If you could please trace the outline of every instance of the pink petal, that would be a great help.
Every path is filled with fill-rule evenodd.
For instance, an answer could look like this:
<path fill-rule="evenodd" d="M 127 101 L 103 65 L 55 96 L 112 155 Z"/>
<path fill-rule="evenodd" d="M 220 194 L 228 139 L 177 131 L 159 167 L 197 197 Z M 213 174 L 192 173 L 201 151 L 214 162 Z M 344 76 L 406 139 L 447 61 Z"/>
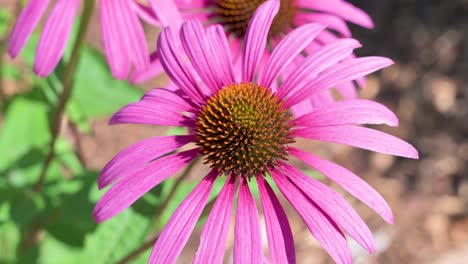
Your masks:
<path fill-rule="evenodd" d="M 274 192 L 262 176 L 257 178 L 258 186 L 260 193 L 260 197 L 264 214 L 269 247 L 270 254 L 274 263 L 296 263 L 294 240 L 288 219 L 286 214 Z"/>
<path fill-rule="evenodd" d="M 296 126 L 314 127 L 333 126 L 339 125 L 360 124 L 386 124 L 392 126 L 398 126 L 398 120 L 394 113 L 383 105 L 370 100 L 357 99 L 355 100 L 347 100 L 336 102 L 320 107 L 301 117 L 293 121 Z"/>
<path fill-rule="evenodd" d="M 128 81 L 132 84 L 139 84 L 148 81 L 153 78 L 162 74 L 164 74 L 164 68 L 163 68 L 159 59 L 157 56 L 150 56 L 152 57 L 151 62 L 147 69 L 140 71 L 136 70 L 132 72 Z"/>
<path fill-rule="evenodd" d="M 281 168 L 282 166 L 283 173 L 288 174 L 289 180 L 297 186 L 315 203 L 352 237 L 357 242 L 370 253 L 375 252 L 375 243 L 371 232 L 367 226 L 361 218 L 348 202 L 336 192 L 318 181 L 305 175 L 297 169 L 292 166 L 282 162 Z"/>
<path fill-rule="evenodd" d="M 234 177 L 229 177 L 218 197 L 204 226 L 200 238 L 200 244 L 193 261 L 194 264 L 215 263 L 222 263 L 225 251 L 227 239 L 231 218 L 236 190 L 236 183 Z"/>
<path fill-rule="evenodd" d="M 307 84 L 307 86 L 296 89 L 298 91 L 287 100 L 284 107 L 289 107 L 307 98 L 311 95 L 317 92 L 334 86 L 338 84 L 357 79 L 373 72 L 389 66 L 394 63 L 390 59 L 381 57 L 366 57 L 345 61 L 325 71 L 313 81 Z"/>
<path fill-rule="evenodd" d="M 181 47 L 180 39 L 174 35 L 172 28 L 165 28 L 160 34 L 158 42 L 158 55 L 165 70 L 171 79 L 188 97 L 192 98 L 195 102 L 200 103 L 204 102 L 204 95 L 197 83 L 195 75 L 192 68 L 187 65 L 184 56 L 185 54 Z"/>
<path fill-rule="evenodd" d="M 253 78 L 258 65 L 259 64 L 267 42 L 268 33 L 274 18 L 278 12 L 280 3 L 279 0 L 269 0 L 259 6 L 255 13 L 253 15 L 250 21 L 245 35 L 243 57 L 244 59 L 242 69 L 242 82 L 249 82 L 253 81 Z"/>
<path fill-rule="evenodd" d="M 22 11 L 12 31 L 9 43 L 8 50 L 11 57 L 15 58 L 21 51 L 46 10 L 49 4 L 50 0 L 36 0 L 34 1 L 29 1 L 28 3 Z"/>
<path fill-rule="evenodd" d="M 332 180 L 344 189 L 367 205 L 379 214 L 383 219 L 389 223 L 393 223 L 393 215 L 389 206 L 379 193 L 359 177 L 350 171 L 338 165 L 320 158 L 302 150 L 295 148 L 289 148 L 289 154 L 294 156 L 308 164 Z"/>
<path fill-rule="evenodd" d="M 182 45 L 193 67 L 205 84 L 210 88 L 211 92 L 215 92 L 223 87 L 224 85 L 222 78 L 214 67 L 219 56 L 224 56 L 219 54 L 220 53 L 226 52 L 222 50 L 212 51 L 208 41 L 206 31 L 199 21 L 195 20 L 189 20 L 183 24 L 180 34 Z"/>
<path fill-rule="evenodd" d="M 295 209 L 304 221 L 312 234 L 318 241 L 323 248 L 324 248 L 337 264 L 352 264 L 352 256 L 345 237 L 333 221 L 312 202 L 305 197 L 295 185 L 288 181 L 287 177 L 280 172 L 272 169 L 271 174 L 273 179 L 282 193 Z"/>
<path fill-rule="evenodd" d="M 160 264 L 175 263 L 177 257 L 180 253 L 185 245 L 191 234 L 206 204 L 218 173 L 213 170 L 198 184 L 179 206 L 170 219 L 160 234 L 158 239 L 151 253 L 148 263 L 153 264 L 162 263 Z"/>
<path fill-rule="evenodd" d="M 155 137 L 144 140 L 130 146 L 120 152 L 110 161 L 106 165 L 102 170 L 98 178 L 98 187 L 101 189 L 126 177 L 148 163 L 189 143 L 196 141 L 196 137 L 192 135 L 186 136 L 171 136 Z"/>
<path fill-rule="evenodd" d="M 172 175 L 181 169 L 196 157 L 199 153 L 199 149 L 190 150 L 163 157 L 152 162 L 146 166 L 139 169 L 130 175 L 118 182 L 109 189 L 99 201 L 93 211 L 93 216 L 96 222 L 102 222 L 111 218 L 127 208 L 147 192 Z"/>
<path fill-rule="evenodd" d="M 362 127 L 347 125 L 341 126 L 317 127 L 312 128 L 300 129 L 293 131 L 293 135 L 305 138 L 331 142 L 348 145 L 369 150 L 391 155 L 417 159 L 418 157 L 418 152 L 413 146 L 402 140 L 388 134 L 376 130 Z"/>
<path fill-rule="evenodd" d="M 63 54 L 72 29 L 74 20 L 78 9 L 79 1 L 77 0 L 58 0 L 51 12 L 44 26 L 43 31 L 39 40 L 36 52 L 34 71 L 39 76 L 44 77 L 50 74 L 55 68 Z"/>
<path fill-rule="evenodd" d="M 135 11 L 139 18 L 140 18 L 147 23 L 153 26 L 160 27 L 161 27 L 161 25 L 160 21 L 159 21 L 151 8 L 139 3 L 134 1 L 131 1 L 130 3 L 133 10 Z"/>
<path fill-rule="evenodd" d="M 361 26 L 367 28 L 373 28 L 374 26 L 371 18 L 362 10 L 345 1 L 339 0 L 329 0 L 325 1 L 321 0 L 298 0 L 297 5 L 301 7 L 311 9 L 313 10 L 326 12 L 338 15 L 344 19 Z"/>
<path fill-rule="evenodd" d="M 136 12 L 129 1 L 123 0 L 103 0 L 99 2 L 101 14 L 101 23 L 105 52 L 112 72 L 115 77 L 121 79 L 126 78 L 132 64 L 137 70 L 141 71 L 147 68 L 149 64 L 149 54 L 145 34 Z"/>
<path fill-rule="evenodd" d="M 358 97 L 357 87 L 356 86 L 353 81 L 349 81 L 341 84 L 336 85 L 336 88 L 341 95 L 346 99 L 357 99 Z"/>
<path fill-rule="evenodd" d="M 260 223 L 258 213 L 254 199 L 249 189 L 247 182 L 241 178 L 240 188 L 238 196 L 236 215 L 234 245 L 234 264 L 253 263 L 262 263 L 263 255 L 260 228 Z"/>
<path fill-rule="evenodd" d="M 179 112 L 188 112 L 192 110 L 194 106 L 190 104 L 193 103 L 181 97 L 181 93 L 177 92 L 167 89 L 156 88 L 152 89 L 145 94 L 141 100 L 142 101 L 146 101 L 151 102 L 157 104 L 166 104 L 167 107 Z"/>
<path fill-rule="evenodd" d="M 182 23 L 182 18 L 179 12 L 177 5 L 174 1 L 166 1 L 152 0 L 148 0 L 149 3 L 154 12 L 161 23 L 163 27 L 170 27 L 177 31 L 178 31 Z"/>
<path fill-rule="evenodd" d="M 332 44 L 326 45 L 311 55 L 310 54 L 299 67 L 290 75 L 286 78 L 282 86 L 280 87 L 278 96 L 283 97 L 301 89 L 309 85 L 309 83 L 313 82 L 322 71 L 334 65 L 351 54 L 354 49 L 360 47 L 360 43 L 356 40 L 352 39 L 343 39 Z"/>
<path fill-rule="evenodd" d="M 217 59 L 212 60 L 215 65 L 215 70 L 219 70 L 218 76 L 221 76 L 223 85 L 230 84 L 236 82 L 232 62 L 231 54 L 228 41 L 227 40 L 226 35 L 222 26 L 218 24 L 207 28 L 208 45 L 209 43 L 213 52 L 215 52 Z"/>
<path fill-rule="evenodd" d="M 298 12 L 295 18 L 299 23 L 296 24 L 301 24 L 314 22 L 319 23 L 326 25 L 328 29 L 332 29 L 338 32 L 345 37 L 351 37 L 351 32 L 349 28 L 344 20 L 336 16 L 327 14 L 320 13 Z"/>
<path fill-rule="evenodd" d="M 303 25 L 295 29 L 291 32 L 287 34 L 275 48 L 272 53 L 265 66 L 261 69 L 259 83 L 266 87 L 270 87 L 272 82 L 276 79 L 281 71 L 287 67 L 293 60 L 309 43 L 313 41 L 316 36 L 326 27 L 319 24 L 311 24 L 313 23 Z"/>
<path fill-rule="evenodd" d="M 132 123 L 137 124 L 161 125 L 166 126 L 191 126 L 192 122 L 188 117 L 183 115 L 178 109 L 174 109 L 170 103 L 156 103 L 146 100 L 142 100 L 142 101 L 131 103 L 121 109 L 112 116 L 109 122 L 110 125 Z"/>

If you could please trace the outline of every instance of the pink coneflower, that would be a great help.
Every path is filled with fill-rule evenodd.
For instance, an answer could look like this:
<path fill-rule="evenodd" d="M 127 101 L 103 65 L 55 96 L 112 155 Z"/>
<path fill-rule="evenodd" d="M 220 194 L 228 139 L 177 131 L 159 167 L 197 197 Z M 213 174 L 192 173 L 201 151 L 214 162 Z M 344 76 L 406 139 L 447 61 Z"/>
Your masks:
<path fill-rule="evenodd" d="M 217 198 L 202 231 L 198 250 L 193 263 L 222 263 L 235 197 L 237 192 L 234 238 L 234 263 L 262 263 L 263 255 L 258 210 L 248 184 L 256 182 L 260 191 L 260 199 L 265 219 L 269 251 L 273 263 L 295 263 L 295 247 L 288 219 L 276 195 L 266 180 L 270 176 L 281 192 L 297 211 L 313 235 L 337 263 L 352 263 L 352 258 L 344 231 L 370 253 L 376 251 L 371 231 L 346 200 L 337 193 L 318 181 L 305 175 L 287 162 L 289 155 L 298 158 L 325 175 L 378 213 L 386 221 L 392 224 L 393 214 L 384 199 L 362 179 L 344 168 L 292 146 L 296 137 L 344 144 L 392 155 L 417 159 L 418 153 L 411 145 L 397 138 L 373 129 L 357 126 L 359 124 L 385 124 L 396 126 L 398 121 L 395 115 L 383 105 L 367 100 L 347 100 L 333 103 L 294 119 L 289 108 L 304 100 L 339 83 L 355 79 L 392 64 L 391 60 L 379 57 L 367 57 L 343 61 L 360 44 L 354 39 L 345 39 L 323 47 L 303 61 L 276 91 L 270 88 L 275 79 L 292 61 L 325 27 L 318 24 L 306 24 L 292 31 L 280 41 L 266 62 L 261 63 L 261 56 L 265 49 L 269 30 L 279 7 L 279 0 L 269 0 L 260 6 L 253 16 L 246 31 L 241 76 L 237 77 L 222 26 L 216 25 L 205 28 L 197 21 L 186 21 L 181 28 L 179 37 L 172 28 L 165 28 L 159 37 L 158 54 L 167 73 L 180 90 L 155 89 L 147 93 L 140 101 L 124 107 L 111 118 L 110 124 L 132 123 L 187 127 L 190 135 L 155 137 L 139 142 L 122 151 L 105 166 L 98 179 L 99 189 L 113 184 L 97 204 L 93 214 L 96 222 L 102 222 L 123 211 L 144 194 L 191 162 L 196 156 L 202 156 L 212 169 L 183 201 L 160 234 L 149 259 L 149 263 L 174 263 L 192 232 L 207 202 L 214 183 L 228 178 Z M 174 154 L 168 154 L 189 143 L 194 143 L 194 148 Z"/>
<path fill-rule="evenodd" d="M 349 38 L 352 34 L 346 22 L 350 22 L 366 28 L 373 28 L 373 23 L 370 17 L 362 10 L 343 0 L 281 0 L 278 14 L 273 21 L 268 40 L 268 54 L 278 44 L 282 37 L 295 28 L 307 23 L 319 23 L 328 25 L 327 29 L 323 31 L 304 49 L 304 53 L 312 54 L 323 45 L 329 44 L 341 38 Z M 228 37 L 232 51 L 235 65 L 240 64 L 242 49 L 241 45 L 243 41 L 248 24 L 252 15 L 256 9 L 264 0 L 174 0 L 185 19 L 197 18 L 205 24 L 211 24 L 218 23 L 222 25 Z M 358 78 L 356 82 L 352 81 L 337 84 L 336 87 L 342 96 L 349 99 L 357 97 L 357 86 L 363 87 L 365 83 L 365 78 Z M 318 97 L 313 97 L 310 102 L 300 104 L 294 110 L 300 114 L 311 109 L 310 104 L 316 106 L 334 101 L 330 94 L 326 93 Z M 148 73 L 142 74 L 141 81 L 148 79 L 159 71 L 154 70 L 152 75 Z M 297 57 L 291 65 L 295 65 L 301 62 L 301 57 Z M 158 68 L 158 60 L 153 60 L 155 65 L 153 68 Z"/>
<path fill-rule="evenodd" d="M 142 5 L 132 0 L 99 0 L 99 7 L 104 48 L 109 65 L 115 78 L 126 79 L 132 67 L 139 72 L 145 70 L 149 64 L 149 54 L 145 36 L 139 16 Z M 62 56 L 71 32 L 79 6 L 81 0 L 57 0 L 46 21 L 37 46 L 34 68 L 36 74 L 43 77 L 48 76 L 54 69 Z M 51 0 L 31 0 L 22 11 L 14 28 L 10 39 L 8 51 L 12 57 L 16 57 L 22 50 L 31 34 L 45 13 Z M 161 13 L 160 9 L 172 14 L 172 20 L 178 20 L 177 13 L 171 1 L 161 1 L 156 4 L 156 0 L 150 0 L 153 13 Z M 164 20 L 160 18 L 162 25 L 167 25 Z"/>

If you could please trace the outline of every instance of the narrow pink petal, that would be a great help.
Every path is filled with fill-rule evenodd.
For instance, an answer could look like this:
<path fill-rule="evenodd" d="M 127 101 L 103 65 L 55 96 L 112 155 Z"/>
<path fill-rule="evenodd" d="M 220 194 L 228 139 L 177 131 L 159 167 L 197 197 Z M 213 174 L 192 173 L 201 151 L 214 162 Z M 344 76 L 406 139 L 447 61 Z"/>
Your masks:
<path fill-rule="evenodd" d="M 190 102 L 185 99 L 181 97 L 180 93 L 166 89 L 156 88 L 152 89 L 145 94 L 141 100 L 142 101 L 146 101 L 151 102 L 157 104 L 166 104 L 168 108 L 169 108 L 175 111 L 182 112 L 187 112 L 191 110 L 194 106 Z"/>
<path fill-rule="evenodd" d="M 124 210 L 147 192 L 181 169 L 196 157 L 199 153 L 199 149 L 190 150 L 163 157 L 152 162 L 136 171 L 115 184 L 109 189 L 99 201 L 93 211 L 93 216 L 96 222 L 102 222 L 111 218 Z"/>
<path fill-rule="evenodd" d="M 361 124 L 386 124 L 392 126 L 398 126 L 398 120 L 393 112 L 383 105 L 370 100 L 357 99 L 355 100 L 347 100 L 336 102 L 317 108 L 309 113 L 294 120 L 294 124 L 298 126 L 313 127 L 334 126 L 338 125 Z"/>
<path fill-rule="evenodd" d="M 374 26 L 371 18 L 362 10 L 345 1 L 339 0 L 329 0 L 325 1 L 321 0 L 298 0 L 297 5 L 301 7 L 311 9 L 315 11 L 321 11 L 330 13 L 338 15 L 344 19 L 361 26 L 367 28 L 373 28 Z"/>
<path fill-rule="evenodd" d="M 370 253 L 375 253 L 375 242 L 371 232 L 367 226 L 361 218 L 348 202 L 335 191 L 327 187 L 327 186 L 312 178 L 307 176 L 297 169 L 290 165 L 282 162 L 281 167 L 284 173 L 288 176 L 289 180 L 299 188 L 315 203 L 326 213 L 358 243 Z"/>
<path fill-rule="evenodd" d="M 210 44 L 212 50 L 212 54 L 218 58 L 212 62 L 215 64 L 215 70 L 218 70 L 218 74 L 216 74 L 222 78 L 222 83 L 226 85 L 236 82 L 236 79 L 234 73 L 232 61 L 231 51 L 227 40 L 226 35 L 222 26 L 218 24 L 208 27 L 207 30 L 208 44 Z"/>
<path fill-rule="evenodd" d="M 131 67 L 131 61 L 124 41 L 121 39 L 127 37 L 121 33 L 120 25 L 121 21 L 115 19 L 118 10 L 117 1 L 111 0 L 100 0 L 98 4 L 100 15 L 101 23 L 102 39 L 104 48 L 104 52 L 111 71 L 114 78 L 119 79 L 126 79 Z"/>
<path fill-rule="evenodd" d="M 333 221 L 333 220 L 326 216 L 314 203 L 307 199 L 295 185 L 290 182 L 285 175 L 278 171 L 272 169 L 271 174 L 273 179 L 282 193 L 295 209 L 304 221 L 310 231 L 320 244 L 330 255 L 337 264 L 352 264 L 352 256 L 345 237 Z"/>
<path fill-rule="evenodd" d="M 203 81 L 211 91 L 213 93 L 222 88 L 223 86 L 222 76 L 217 75 L 218 72 L 215 70 L 214 66 L 219 59 L 219 54 L 227 51 L 219 50 L 215 51 L 210 49 L 210 45 L 207 40 L 207 34 L 204 28 L 200 22 L 196 20 L 189 20 L 183 24 L 180 33 L 182 45 L 187 55 L 195 70 Z M 214 52 L 218 52 L 215 56 Z"/>
<path fill-rule="evenodd" d="M 63 54 L 72 29 L 74 20 L 78 9 L 79 1 L 77 0 L 58 0 L 51 12 L 44 26 L 43 31 L 39 40 L 36 52 L 34 67 L 34 72 L 39 76 L 44 77 L 50 74 L 55 68 Z"/>
<path fill-rule="evenodd" d="M 240 187 L 237 204 L 234 240 L 234 264 L 253 263 L 262 263 L 263 254 L 262 247 L 259 216 L 256 205 L 247 183 L 243 178 L 241 178 Z"/>
<path fill-rule="evenodd" d="M 320 23 L 326 25 L 328 29 L 334 30 L 338 32 L 345 37 L 351 37 L 351 32 L 349 28 L 344 20 L 336 16 L 327 14 L 320 13 L 298 12 L 295 18 L 299 22 L 298 24 L 308 23 L 313 22 Z"/>
<path fill-rule="evenodd" d="M 243 56 L 242 77 L 242 81 L 247 82 L 253 81 L 253 78 L 258 65 L 259 64 L 267 43 L 268 33 L 274 18 L 278 12 L 280 3 L 280 0 L 269 0 L 260 5 L 252 17 L 249 23 L 245 36 Z"/>
<path fill-rule="evenodd" d="M 314 38 L 326 27 L 320 24 L 310 23 L 301 26 L 288 33 L 275 48 L 272 53 L 265 66 L 260 71 L 259 83 L 266 87 L 270 87 L 272 82 L 278 77 L 279 73 L 289 65 L 298 54 L 303 51 L 305 47 L 314 40 Z"/>
<path fill-rule="evenodd" d="M 169 136 L 155 137 L 143 140 L 126 148 L 120 152 L 110 161 L 106 165 L 102 170 L 98 178 L 98 185 L 99 189 L 105 188 L 110 184 L 114 183 L 136 171 L 146 164 L 189 143 L 196 141 L 196 137 L 192 134 L 187 136 Z"/>
<path fill-rule="evenodd" d="M 358 176 L 346 169 L 336 164 L 320 158 L 302 150 L 295 148 L 289 148 L 289 154 L 294 156 L 311 166 L 332 180 L 337 184 L 360 200 L 375 211 L 387 222 L 393 224 L 393 215 L 390 208 L 382 196 L 374 189 Z"/>
<path fill-rule="evenodd" d="M 334 102 L 334 99 L 330 92 L 331 91 L 321 91 L 323 92 L 319 92 L 310 97 L 309 100 L 305 100 L 311 103 L 314 108 L 322 107 L 326 106 L 326 105 Z"/>
<path fill-rule="evenodd" d="M 358 97 L 357 87 L 356 86 L 353 81 L 349 81 L 341 84 L 336 85 L 336 88 L 341 95 L 346 99 L 357 99 Z"/>
<path fill-rule="evenodd" d="M 149 3 L 154 12 L 161 23 L 163 27 L 170 27 L 177 31 L 178 31 L 183 21 L 177 5 L 174 1 L 166 1 L 152 0 L 148 0 Z"/>
<path fill-rule="evenodd" d="M 321 48 L 313 54 L 308 56 L 300 66 L 291 74 L 286 79 L 282 86 L 280 87 L 278 96 L 283 97 L 295 91 L 302 89 L 310 83 L 313 82 L 322 71 L 336 64 L 348 56 L 356 48 L 360 47 L 360 43 L 356 40 L 352 39 L 343 39 L 331 44 L 327 45 Z"/>
<path fill-rule="evenodd" d="M 50 0 L 37 0 L 33 1 L 29 1 L 28 3 L 22 11 L 12 31 L 8 47 L 8 51 L 11 57 L 15 58 L 21 51 L 35 28 L 46 10 L 49 4 Z"/>
<path fill-rule="evenodd" d="M 209 198 L 211 190 L 218 175 L 217 171 L 213 170 L 198 184 L 179 206 L 170 219 L 160 234 L 158 239 L 151 253 L 148 263 L 151 264 L 158 264 L 175 263 L 177 257 L 182 250 L 190 236 Z"/>
<path fill-rule="evenodd" d="M 132 72 L 130 76 L 129 81 L 131 84 L 139 84 L 148 81 L 157 76 L 164 74 L 164 69 L 161 64 L 159 58 L 156 57 L 155 59 L 151 61 L 150 65 L 145 70 L 141 71 L 136 70 Z"/>
<path fill-rule="evenodd" d="M 227 239 L 231 218 L 236 190 L 236 183 L 234 177 L 230 176 L 224 186 L 216 200 L 216 201 L 204 226 L 200 238 L 200 244 L 193 261 L 194 264 L 201 264 L 210 263 L 214 264 L 223 262 L 223 258 L 225 251 Z"/>
<path fill-rule="evenodd" d="M 160 22 L 154 13 L 152 8 L 146 6 L 135 1 L 131 1 L 130 3 L 133 10 L 135 11 L 139 18 L 140 18 L 147 23 L 153 26 L 160 27 L 162 26 Z"/>
<path fill-rule="evenodd" d="M 173 30 L 170 28 L 165 28 L 160 34 L 158 42 L 158 56 L 166 72 L 174 83 L 189 97 L 198 103 L 204 102 L 204 94 L 197 84 L 195 74 L 191 68 L 186 63 L 183 50 L 179 38 L 175 36 Z"/>
<path fill-rule="evenodd" d="M 110 125 L 121 124 L 147 124 L 152 125 L 175 126 L 189 126 L 191 123 L 190 119 L 182 113 L 179 109 L 175 108 L 169 103 L 155 103 L 148 100 L 142 100 L 142 101 L 131 103 L 125 106 L 114 114 L 111 118 L 109 122 Z"/>
<path fill-rule="evenodd" d="M 258 186 L 260 193 L 260 198 L 264 214 L 269 247 L 270 254 L 274 263 L 288 263 L 292 264 L 296 262 L 294 240 L 289 222 L 286 214 L 274 192 L 262 176 L 257 177 Z"/>
<path fill-rule="evenodd" d="M 293 135 L 306 138 L 343 144 L 365 149 L 382 153 L 392 155 L 416 159 L 418 158 L 418 153 L 416 149 L 405 141 L 385 133 L 372 129 L 363 127 L 347 125 L 341 126 L 317 127 L 312 128 L 300 129 L 293 131 Z"/>
<path fill-rule="evenodd" d="M 311 95 L 317 92 L 334 86 L 341 83 L 354 80 L 391 65 L 394 63 L 390 59 L 381 57 L 365 57 L 346 61 L 345 61 L 325 71 L 306 86 L 302 87 L 285 102 L 285 107 L 291 106 L 307 98 Z"/>

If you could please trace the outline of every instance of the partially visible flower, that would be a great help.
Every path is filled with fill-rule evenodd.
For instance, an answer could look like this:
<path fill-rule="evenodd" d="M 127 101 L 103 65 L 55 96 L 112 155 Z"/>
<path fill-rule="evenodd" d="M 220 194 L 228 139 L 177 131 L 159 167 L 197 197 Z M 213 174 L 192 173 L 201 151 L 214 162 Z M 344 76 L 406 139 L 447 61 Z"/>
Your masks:
<path fill-rule="evenodd" d="M 366 28 L 373 28 L 373 23 L 370 17 L 362 10 L 343 0 L 281 0 L 278 14 L 273 21 L 269 35 L 267 56 L 278 43 L 282 37 L 295 28 L 307 23 L 320 23 L 328 26 L 327 30 L 323 31 L 304 49 L 304 53 L 313 54 L 323 45 L 330 44 L 341 38 L 348 38 L 352 36 L 351 31 L 345 22 L 350 22 Z M 174 0 L 185 19 L 198 19 L 208 25 L 218 23 L 222 25 L 229 39 L 235 65 L 240 65 L 240 61 L 242 49 L 241 45 L 250 19 L 256 8 L 266 0 Z M 357 97 L 356 86 L 365 86 L 365 78 L 358 78 L 355 83 L 353 80 L 335 85 L 342 96 L 349 99 Z M 308 102 L 303 103 L 294 108 L 295 112 L 301 114 L 310 110 L 312 106 L 317 106 L 334 101 L 328 92 L 314 97 Z M 300 63 L 303 58 L 299 57 L 285 70 L 285 74 L 294 71 L 295 67 Z M 145 77 L 140 79 L 143 81 L 153 76 L 147 73 Z M 157 60 L 152 60 L 154 64 L 159 65 Z"/>
<path fill-rule="evenodd" d="M 131 71 L 132 67 L 137 71 L 142 71 L 148 68 L 150 59 L 145 34 L 139 16 L 144 15 L 140 10 L 145 7 L 133 0 L 99 0 L 98 4 L 100 13 L 102 37 L 107 60 L 114 77 L 120 79 L 126 79 Z M 62 56 L 68 41 L 79 6 L 81 0 L 57 0 L 47 18 L 36 49 L 36 55 L 34 65 L 34 72 L 41 77 L 48 76 L 54 69 Z M 22 11 L 14 28 L 10 40 L 8 50 L 12 57 L 18 56 L 32 33 L 45 13 L 51 0 L 30 0 Z M 162 1 L 156 5 L 156 0 L 152 0 L 151 8 L 156 11 L 163 10 L 168 10 L 171 4 Z"/>
<path fill-rule="evenodd" d="M 175 92 L 165 89 L 153 89 L 139 101 L 128 105 L 111 117 L 110 124 L 131 123 L 187 127 L 190 135 L 154 137 L 132 145 L 118 154 L 105 166 L 98 179 L 99 189 L 114 184 L 104 195 L 94 209 L 93 216 L 97 222 L 105 221 L 121 212 L 150 190 L 180 170 L 198 156 L 202 156 L 212 169 L 178 207 L 159 236 L 148 263 L 174 263 L 188 240 L 209 198 L 214 182 L 226 179 L 201 233 L 200 244 L 193 263 L 222 263 L 236 194 L 237 198 L 234 234 L 234 263 L 262 263 L 263 255 L 258 211 L 248 183 L 257 183 L 264 215 L 270 255 L 273 263 L 296 263 L 293 237 L 287 217 L 276 195 L 266 180 L 270 176 L 281 192 L 297 211 L 313 235 L 336 263 L 352 263 L 352 257 L 343 230 L 370 253 L 375 252 L 375 244 L 370 230 L 349 203 L 336 192 L 316 180 L 305 175 L 288 162 L 290 156 L 296 157 L 325 175 L 374 210 L 387 222 L 393 223 L 393 215 L 385 200 L 363 180 L 344 168 L 292 146 L 297 137 L 344 144 L 387 154 L 417 159 L 418 153 L 411 145 L 397 138 L 373 129 L 357 126 L 361 124 L 385 124 L 396 127 L 398 121 L 395 115 L 383 105 L 371 101 L 354 99 L 331 103 L 297 118 L 291 116 L 291 107 L 339 83 L 356 79 L 392 64 L 391 60 L 380 57 L 367 57 L 342 61 L 360 44 L 355 39 L 346 39 L 325 45 L 299 64 L 296 71 L 290 74 L 276 91 L 270 88 L 279 74 L 324 30 L 324 26 L 317 24 L 305 24 L 293 30 L 278 43 L 267 61 L 261 62 L 269 31 L 279 7 L 279 0 L 269 0 L 260 6 L 253 16 L 246 31 L 240 73 L 236 72 L 223 28 L 219 24 L 205 28 L 197 21 L 187 21 L 181 26 L 180 35 L 173 28 L 165 28 L 159 37 L 158 55 L 166 72 L 179 89 Z M 191 149 L 173 154 L 169 154 L 190 143 L 195 143 Z"/>

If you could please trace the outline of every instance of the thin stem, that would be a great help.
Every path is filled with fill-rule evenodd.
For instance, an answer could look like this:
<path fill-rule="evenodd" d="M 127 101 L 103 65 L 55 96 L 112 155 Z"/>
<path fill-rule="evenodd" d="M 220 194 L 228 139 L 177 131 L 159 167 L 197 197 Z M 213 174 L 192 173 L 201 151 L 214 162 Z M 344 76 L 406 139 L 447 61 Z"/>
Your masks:
<path fill-rule="evenodd" d="M 126 264 L 138 257 L 139 255 L 143 253 L 154 245 L 159 237 L 160 236 L 157 236 L 149 241 L 148 241 L 132 252 L 116 263 L 119 264 Z"/>
<path fill-rule="evenodd" d="M 95 2 L 94 0 L 86 0 L 84 6 L 82 17 L 77 37 L 75 42 L 73 48 L 70 60 L 65 69 L 62 81 L 63 88 L 59 98 L 55 114 L 53 118 L 51 130 L 51 141 L 49 147 L 49 151 L 42 167 L 39 178 L 34 187 L 35 192 L 40 192 L 44 184 L 46 174 L 55 154 L 55 146 L 59 135 L 66 104 L 67 103 L 72 91 L 74 74 L 79 58 L 80 49 L 85 40 Z"/>

